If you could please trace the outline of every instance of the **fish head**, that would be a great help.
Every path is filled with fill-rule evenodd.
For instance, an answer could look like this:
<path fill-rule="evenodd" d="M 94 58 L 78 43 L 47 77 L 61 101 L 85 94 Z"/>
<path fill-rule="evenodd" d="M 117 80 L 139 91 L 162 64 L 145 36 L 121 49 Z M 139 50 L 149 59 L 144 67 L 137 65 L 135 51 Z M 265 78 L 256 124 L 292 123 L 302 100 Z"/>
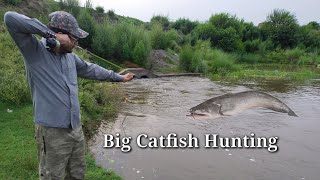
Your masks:
<path fill-rule="evenodd" d="M 201 104 L 199 105 L 194 107 L 189 110 L 190 114 L 189 116 L 191 116 L 195 119 L 212 119 L 216 118 L 221 117 L 220 110 L 220 105 L 214 104 Z"/>
<path fill-rule="evenodd" d="M 191 116 L 195 119 L 213 119 L 219 117 L 217 113 L 216 115 L 214 112 L 214 114 L 210 111 L 206 109 L 197 108 L 193 107 L 195 108 L 191 108 L 190 111 L 189 109 L 190 115 L 187 116 Z"/>
<path fill-rule="evenodd" d="M 191 116 L 209 116 L 210 114 L 210 113 L 203 109 L 191 108 L 189 111 Z"/>

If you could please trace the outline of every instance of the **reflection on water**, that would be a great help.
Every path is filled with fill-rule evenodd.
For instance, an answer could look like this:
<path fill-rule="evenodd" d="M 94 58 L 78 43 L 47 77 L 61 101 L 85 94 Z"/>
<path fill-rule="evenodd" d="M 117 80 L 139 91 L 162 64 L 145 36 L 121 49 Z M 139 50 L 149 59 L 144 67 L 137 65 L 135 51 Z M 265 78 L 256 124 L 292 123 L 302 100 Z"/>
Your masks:
<path fill-rule="evenodd" d="M 313 140 L 320 138 L 319 122 L 320 108 L 320 80 L 314 80 L 302 85 L 281 81 L 268 81 L 256 83 L 229 84 L 225 83 L 215 83 L 205 78 L 195 77 L 177 77 L 175 78 L 163 78 L 136 80 L 123 84 L 128 94 L 128 99 L 117 119 L 113 124 L 104 124 L 100 127 L 100 131 L 91 143 L 91 150 L 96 158 L 98 164 L 106 168 L 114 170 L 126 179 L 148 179 L 162 180 L 181 179 L 185 180 L 204 179 L 318 179 L 320 164 L 320 144 Z M 186 116 L 188 109 L 210 98 L 227 93 L 241 92 L 247 90 L 258 90 L 269 93 L 287 104 L 300 118 L 291 117 L 285 114 L 263 109 L 255 109 L 246 111 L 236 116 L 224 117 L 213 120 L 196 121 Z M 279 151 L 275 153 L 270 153 L 265 149 L 227 148 L 204 148 L 204 134 L 217 134 L 222 137 L 242 137 L 253 132 L 258 137 L 268 137 L 279 136 Z M 151 149 L 147 148 L 143 149 L 138 147 L 135 141 L 136 137 L 143 133 L 153 137 L 166 136 L 170 133 L 175 133 L 179 136 L 186 136 L 190 133 L 199 139 L 200 148 L 177 148 L 173 149 L 157 148 Z M 104 134 L 115 134 L 119 133 L 121 137 L 132 136 L 131 144 L 132 150 L 128 153 L 121 152 L 120 148 L 103 148 L 104 142 Z"/>
<path fill-rule="evenodd" d="M 265 80 L 265 81 L 260 82 L 256 84 L 250 84 L 246 85 L 247 87 L 256 88 L 262 91 L 270 92 L 271 91 L 285 93 L 294 90 L 296 86 L 291 82 L 290 81 L 280 80 L 272 80 L 274 81 L 269 80 Z"/>

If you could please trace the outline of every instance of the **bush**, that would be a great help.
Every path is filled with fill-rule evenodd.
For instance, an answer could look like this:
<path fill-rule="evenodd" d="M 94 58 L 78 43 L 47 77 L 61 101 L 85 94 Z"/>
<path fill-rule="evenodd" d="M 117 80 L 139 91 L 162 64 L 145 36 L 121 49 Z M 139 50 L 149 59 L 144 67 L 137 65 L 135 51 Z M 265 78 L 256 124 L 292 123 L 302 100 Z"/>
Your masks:
<path fill-rule="evenodd" d="M 85 31 L 89 33 L 89 34 L 86 38 L 80 39 L 79 38 L 79 43 L 82 47 L 87 48 L 91 48 L 92 43 L 95 31 L 95 23 L 94 19 L 90 14 L 87 9 L 82 9 L 84 10 L 81 10 L 78 18 L 78 22 L 80 27 Z"/>
<path fill-rule="evenodd" d="M 203 59 L 208 60 L 212 60 L 213 58 L 212 53 L 212 49 L 210 45 L 210 41 L 207 40 L 207 41 L 198 40 L 195 45 L 195 48 L 196 50 L 201 52 Z"/>
<path fill-rule="evenodd" d="M 267 52 L 274 50 L 274 46 L 271 40 L 265 40 L 267 41 L 263 41 L 258 45 L 258 49 L 257 53 L 261 55 L 259 56 L 265 57 L 267 54 Z"/>
<path fill-rule="evenodd" d="M 207 74 L 208 68 L 207 64 L 202 57 L 204 56 L 202 55 L 200 51 L 196 51 L 193 55 L 191 62 L 191 64 L 190 68 L 191 72 L 202 73 Z"/>
<path fill-rule="evenodd" d="M 259 45 L 261 44 L 261 40 L 260 39 L 256 39 L 254 40 L 248 40 L 243 43 L 244 45 L 245 52 L 250 53 L 254 53 L 258 51 L 259 51 Z"/>
<path fill-rule="evenodd" d="M 193 39 L 208 40 L 210 40 L 211 44 L 211 46 L 229 52 L 233 52 L 235 51 L 242 52 L 244 48 L 240 37 L 236 30 L 232 27 L 224 28 L 219 28 L 209 23 L 205 23 L 207 24 L 200 25 L 196 28 L 193 34 Z"/>
<path fill-rule="evenodd" d="M 181 18 L 177 20 L 173 23 L 172 27 L 177 30 L 182 32 L 182 33 L 186 35 L 190 33 L 191 33 L 191 32 L 197 25 L 196 23 L 189 20 L 190 19 L 183 18 Z"/>
<path fill-rule="evenodd" d="M 286 56 L 284 51 L 282 50 L 276 50 L 278 51 L 274 51 L 267 53 L 266 58 L 266 62 L 269 63 L 281 63 L 286 62 Z"/>
<path fill-rule="evenodd" d="M 197 27 L 193 32 L 193 39 L 210 40 L 211 44 L 211 46 L 228 52 L 232 52 L 236 51 L 241 52 L 244 50 L 243 45 L 241 40 L 242 34 L 243 28 L 244 30 L 243 21 L 239 20 L 234 16 L 225 13 L 221 13 L 211 16 L 211 17 L 208 22 L 205 23 L 197 26 Z"/>
<path fill-rule="evenodd" d="M 308 53 L 303 49 L 297 47 L 297 48 L 285 50 L 280 50 L 269 52 L 267 55 L 267 62 L 271 63 L 290 64 L 301 64 L 299 65 L 308 64 L 315 64 L 318 60 L 319 58 L 317 54 L 312 53 Z"/>
<path fill-rule="evenodd" d="M 59 4 L 55 1 L 53 1 L 49 0 L 48 2 L 47 0 L 48 6 L 48 11 L 50 12 L 59 11 L 60 9 Z"/>
<path fill-rule="evenodd" d="M 191 34 L 187 34 L 189 35 L 181 35 L 178 42 L 176 42 L 180 45 L 182 45 L 191 44 L 192 40 L 192 38 Z"/>
<path fill-rule="evenodd" d="M 224 75 L 228 73 L 228 72 L 239 71 L 240 69 L 239 65 L 236 65 L 235 62 L 235 57 L 220 50 L 213 50 L 213 59 L 208 62 L 209 68 L 208 70 L 210 73 Z"/>
<path fill-rule="evenodd" d="M 161 25 L 156 23 L 156 24 L 153 25 L 150 33 L 151 43 L 152 48 L 155 49 L 166 49 L 167 46 L 168 48 L 168 43 L 169 43 L 166 38 L 165 32 L 163 30 Z"/>
<path fill-rule="evenodd" d="M 60 0 L 59 2 L 60 10 L 63 10 L 71 13 L 72 14 L 76 17 L 78 17 L 80 10 L 80 5 L 79 0 Z"/>
<path fill-rule="evenodd" d="M 98 25 L 96 28 L 96 32 L 93 38 L 92 46 L 93 52 L 94 52 L 105 58 L 110 58 L 113 54 L 114 52 L 115 40 L 113 36 L 114 32 L 114 28 L 111 26 L 107 24 L 101 24 L 103 25 Z"/>
<path fill-rule="evenodd" d="M 300 57 L 297 63 L 299 65 L 309 65 L 314 63 L 313 58 L 312 58 L 309 56 L 303 56 L 301 57 Z"/>
<path fill-rule="evenodd" d="M 218 40 L 216 41 L 212 41 L 212 44 L 213 46 L 228 52 L 240 51 L 239 52 L 243 51 L 243 46 L 240 37 L 237 33 L 235 29 L 232 27 L 230 27 L 226 29 L 220 29 L 219 28 L 217 37 L 214 37 Z"/>
<path fill-rule="evenodd" d="M 150 49 L 147 48 L 142 41 L 139 41 L 136 45 L 133 51 L 133 59 L 134 63 L 135 63 L 141 66 L 145 66 L 145 67 L 149 66 L 148 61 L 147 63 L 147 58 L 149 54 L 150 50 Z"/>
<path fill-rule="evenodd" d="M 190 69 L 191 65 L 193 56 L 193 51 L 191 46 L 190 45 L 186 45 L 181 48 L 181 51 L 179 55 L 179 66 L 182 70 L 189 71 L 190 71 L 191 67 Z"/>
<path fill-rule="evenodd" d="M 159 24 L 161 27 L 162 28 L 166 31 L 169 30 L 169 24 L 170 26 L 169 18 L 167 16 L 159 15 L 155 15 L 157 16 L 153 16 L 150 21 L 151 26 L 153 26 L 155 24 Z"/>
<path fill-rule="evenodd" d="M 301 55 L 297 63 L 299 65 L 315 65 L 320 64 L 320 56 L 316 53 L 318 52 L 313 52 L 311 53 L 307 53 L 302 56 Z"/>
<path fill-rule="evenodd" d="M 90 136 L 95 132 L 91 131 L 98 128 L 102 119 L 107 119 L 115 117 L 117 113 L 124 98 L 124 94 L 120 89 L 118 85 L 110 83 L 105 82 L 101 83 L 97 83 L 93 81 L 83 80 L 79 80 L 79 98 L 81 107 L 82 121 L 84 127 L 84 133 Z"/>
<path fill-rule="evenodd" d="M 96 9 L 97 13 L 103 14 L 105 10 L 104 9 L 102 6 L 97 6 Z"/>
<path fill-rule="evenodd" d="M 5 0 L 6 3 L 10 4 L 15 6 L 19 4 L 22 0 Z"/>
<path fill-rule="evenodd" d="M 156 23 L 154 23 L 151 29 L 150 35 L 151 41 L 151 45 L 153 49 L 161 49 L 165 50 L 168 48 L 172 48 L 172 46 L 170 46 L 174 44 L 174 42 L 177 42 L 179 38 L 179 35 L 177 31 L 173 29 L 169 30 L 170 31 L 165 32 L 160 24 Z"/>
<path fill-rule="evenodd" d="M 124 60 L 128 60 L 127 57 L 131 55 L 129 55 L 127 54 L 131 52 L 126 49 L 129 49 L 129 45 L 128 45 L 131 33 L 132 31 L 133 33 L 133 26 L 129 24 L 123 22 L 115 26 L 114 35 L 113 37 L 115 38 L 115 48 L 114 57 L 118 59 Z"/>
<path fill-rule="evenodd" d="M 193 48 L 189 45 L 187 45 L 182 47 L 179 56 L 180 59 L 179 64 L 180 69 L 190 72 L 195 72 L 202 73 L 206 74 L 208 72 L 208 68 L 207 64 L 205 60 L 206 56 L 206 52 L 205 48 L 201 49 L 201 45 L 197 46 L 198 47 Z"/>
<path fill-rule="evenodd" d="M 255 64 L 259 62 L 262 62 L 262 58 L 259 54 L 255 54 L 249 53 L 247 54 L 245 54 L 241 55 L 237 61 L 239 63 Z"/>
<path fill-rule="evenodd" d="M 287 62 L 285 62 L 283 63 L 297 64 L 300 58 L 301 57 L 305 55 L 306 53 L 305 51 L 299 48 L 296 48 L 292 49 L 286 50 L 285 55 L 286 53 Z"/>
<path fill-rule="evenodd" d="M 113 37 L 115 40 L 115 46 L 114 57 L 121 60 L 133 60 L 138 57 L 134 55 L 134 51 L 138 43 L 140 42 L 143 44 L 144 48 L 144 53 L 142 54 L 149 54 L 151 50 L 151 44 L 150 39 L 147 32 L 141 27 L 134 26 L 133 24 L 124 22 L 123 23 L 117 24 L 114 31 Z M 141 65 L 146 67 L 147 61 L 141 59 L 137 61 L 141 62 L 145 62 L 146 64 L 142 65 L 141 63 Z M 139 56 L 140 59 L 142 56 Z M 137 49 L 136 52 L 138 51 Z"/>
<path fill-rule="evenodd" d="M 114 10 L 108 10 L 107 15 L 111 20 L 117 20 L 117 18 Z"/>
<path fill-rule="evenodd" d="M 312 60 L 312 64 L 313 64 L 317 65 L 320 64 L 320 53 L 319 55 L 317 51 L 312 51 L 314 52 L 309 53 L 309 55 Z"/>
<path fill-rule="evenodd" d="M 176 41 L 171 41 L 168 51 L 169 49 L 169 51 L 172 50 L 175 52 L 179 53 L 181 50 L 181 48 Z"/>
<path fill-rule="evenodd" d="M 174 43 L 172 42 L 177 42 L 179 38 L 179 35 L 177 31 L 173 29 L 169 30 L 169 31 L 165 33 L 166 39 L 167 43 L 168 41 L 168 46 L 166 48 L 170 47 L 170 44 Z"/>

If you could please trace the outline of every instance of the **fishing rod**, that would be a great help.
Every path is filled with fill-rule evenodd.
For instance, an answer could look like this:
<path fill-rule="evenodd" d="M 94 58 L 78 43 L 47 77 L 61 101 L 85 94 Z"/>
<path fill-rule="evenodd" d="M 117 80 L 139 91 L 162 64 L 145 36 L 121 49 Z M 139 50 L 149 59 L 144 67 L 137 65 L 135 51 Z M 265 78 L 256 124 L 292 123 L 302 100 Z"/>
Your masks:
<path fill-rule="evenodd" d="M 135 74 L 129 71 L 125 69 L 127 68 L 124 68 L 109 61 L 93 53 L 88 50 L 76 45 L 75 46 L 75 47 L 81 50 L 85 51 L 89 54 L 103 61 L 116 67 L 120 69 L 120 71 L 125 70 L 130 73 Z"/>

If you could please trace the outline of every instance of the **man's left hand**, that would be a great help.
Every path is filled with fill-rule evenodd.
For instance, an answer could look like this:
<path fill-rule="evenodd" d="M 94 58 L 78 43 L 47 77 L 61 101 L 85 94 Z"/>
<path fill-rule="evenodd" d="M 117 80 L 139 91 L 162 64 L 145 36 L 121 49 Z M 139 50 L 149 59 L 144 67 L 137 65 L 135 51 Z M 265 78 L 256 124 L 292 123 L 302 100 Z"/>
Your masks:
<path fill-rule="evenodd" d="M 122 75 L 123 79 L 123 82 L 126 82 L 132 80 L 134 76 L 134 74 L 130 73 L 126 73 L 128 74 Z"/>

